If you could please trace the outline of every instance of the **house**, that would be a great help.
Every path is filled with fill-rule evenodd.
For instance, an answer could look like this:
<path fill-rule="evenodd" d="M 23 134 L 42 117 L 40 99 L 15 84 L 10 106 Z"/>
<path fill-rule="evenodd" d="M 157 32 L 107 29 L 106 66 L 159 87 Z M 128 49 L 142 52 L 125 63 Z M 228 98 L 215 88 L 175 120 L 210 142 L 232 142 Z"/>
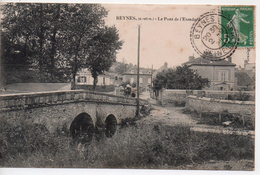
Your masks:
<path fill-rule="evenodd" d="M 255 67 L 256 67 L 255 63 L 249 63 L 249 61 L 248 60 L 244 60 L 244 70 L 250 70 L 254 72 L 255 72 Z"/>
<path fill-rule="evenodd" d="M 192 69 L 197 70 L 198 74 L 203 78 L 208 78 L 210 82 L 210 86 L 209 88 L 205 88 L 203 89 L 214 90 L 221 90 L 225 91 L 236 90 L 235 69 L 236 64 L 232 63 L 232 58 L 230 57 L 226 60 L 212 61 L 209 59 L 201 57 L 195 59 L 194 56 L 190 56 L 188 61 L 184 63 L 183 64 L 183 65 L 187 65 Z"/>
<path fill-rule="evenodd" d="M 156 77 L 156 76 L 159 72 L 163 72 L 162 71 L 167 69 L 168 68 L 168 64 L 166 61 L 163 66 L 162 66 L 157 70 L 154 71 L 152 75 L 152 79 L 153 81 Z"/>
<path fill-rule="evenodd" d="M 152 76 L 152 72 L 153 70 L 149 68 L 140 68 L 139 71 L 139 86 L 142 88 L 148 88 L 151 84 Z M 138 83 L 137 82 L 137 69 L 135 66 L 131 68 L 126 72 L 122 74 L 123 78 L 123 82 L 125 82 L 129 81 L 131 85 L 132 84 Z"/>
<path fill-rule="evenodd" d="M 93 80 L 94 80 L 92 76 L 90 71 L 86 68 L 85 69 L 81 69 L 76 75 L 75 80 L 76 80 L 75 84 L 78 85 L 93 85 Z M 110 75 L 102 74 L 100 75 L 98 75 L 98 80 L 97 85 L 109 85 L 111 84 Z"/>
<path fill-rule="evenodd" d="M 247 70 L 237 70 L 235 73 L 236 80 L 237 84 L 237 90 L 244 90 L 242 91 L 249 90 L 254 90 L 255 86 L 255 81 L 249 76 L 251 75 L 249 75 Z"/>
<path fill-rule="evenodd" d="M 120 74 L 116 72 L 111 72 L 110 70 L 104 74 L 108 75 L 106 76 L 110 76 L 110 84 L 116 86 L 120 86 L 122 84 L 123 80 L 123 76 Z"/>
<path fill-rule="evenodd" d="M 244 68 L 237 69 L 235 72 L 235 74 L 237 85 L 237 90 L 254 90 L 255 88 L 255 63 L 248 63 L 248 60 L 245 60 L 244 63 Z"/>

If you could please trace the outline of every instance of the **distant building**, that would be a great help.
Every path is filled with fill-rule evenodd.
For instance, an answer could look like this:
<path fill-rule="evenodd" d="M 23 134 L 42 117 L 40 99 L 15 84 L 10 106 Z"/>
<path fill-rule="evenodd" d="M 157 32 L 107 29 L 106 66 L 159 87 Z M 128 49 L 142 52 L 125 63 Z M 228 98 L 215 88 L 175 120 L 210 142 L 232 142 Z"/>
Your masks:
<path fill-rule="evenodd" d="M 110 84 L 116 86 L 120 86 L 122 84 L 123 80 L 123 75 L 120 74 L 116 72 L 111 72 L 109 69 L 109 72 L 104 73 L 108 76 L 110 76 Z"/>
<path fill-rule="evenodd" d="M 254 90 L 255 88 L 255 83 L 254 79 L 249 76 L 251 75 L 249 75 L 247 70 L 237 70 L 235 73 L 236 80 L 237 84 L 237 90 L 245 91 L 250 90 Z"/>
<path fill-rule="evenodd" d="M 244 60 L 244 70 L 253 70 L 251 71 L 255 72 L 255 66 L 256 68 L 255 63 L 249 63 L 248 60 Z"/>
<path fill-rule="evenodd" d="M 151 77 L 152 79 L 152 74 L 153 70 L 149 68 L 140 68 L 139 71 L 139 86 L 143 88 L 146 88 L 151 85 L 152 80 Z M 123 78 L 123 82 L 125 82 L 129 81 L 131 85 L 132 84 L 137 83 L 137 69 L 138 68 L 134 67 L 130 69 L 126 72 L 122 74 Z"/>
<path fill-rule="evenodd" d="M 155 79 L 157 74 L 160 72 L 161 72 L 166 69 L 168 68 L 168 64 L 166 61 L 163 66 L 162 66 L 157 70 L 153 72 L 152 76 L 152 80 L 154 80 Z"/>
<path fill-rule="evenodd" d="M 164 70 L 166 70 L 168 68 L 168 64 L 166 61 L 163 66 L 162 66 L 157 70 L 154 71 L 152 75 L 152 80 L 153 82 L 156 77 L 156 75 Z M 159 94 L 159 90 L 155 90 L 155 89 L 151 91 L 150 92 L 150 96 L 154 98 L 155 96 L 157 98 Z"/>
<path fill-rule="evenodd" d="M 90 71 L 86 68 L 81 70 L 76 74 L 76 79 L 75 77 L 76 83 L 74 84 L 81 85 L 93 85 L 93 80 L 94 80 L 92 76 Z M 111 84 L 110 75 L 102 74 L 103 75 L 98 75 L 98 80 L 97 85 L 109 85 Z"/>
<path fill-rule="evenodd" d="M 240 68 L 235 71 L 235 75 L 237 84 L 237 90 L 254 90 L 255 88 L 255 63 L 248 63 L 248 60 L 245 60 L 244 63 L 244 68 Z"/>
<path fill-rule="evenodd" d="M 236 90 L 235 72 L 235 68 L 236 64 L 232 63 L 232 58 L 230 57 L 228 58 L 228 62 L 227 60 L 213 61 L 200 57 L 195 59 L 193 56 L 190 56 L 188 62 L 183 63 L 184 65 L 188 65 L 191 69 L 197 70 L 199 75 L 203 78 L 208 78 L 210 82 L 210 87 L 204 89 L 215 90 L 221 90 L 225 91 Z"/>

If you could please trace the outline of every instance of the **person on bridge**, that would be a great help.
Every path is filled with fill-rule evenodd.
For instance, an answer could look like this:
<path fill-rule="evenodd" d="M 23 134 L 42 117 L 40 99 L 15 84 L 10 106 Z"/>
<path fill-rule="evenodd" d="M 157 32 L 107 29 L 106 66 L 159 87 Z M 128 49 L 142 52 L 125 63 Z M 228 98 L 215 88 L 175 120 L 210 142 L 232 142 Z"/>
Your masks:
<path fill-rule="evenodd" d="M 128 84 L 126 86 L 125 93 L 127 97 L 131 97 L 130 96 L 132 90 L 132 87 Z"/>

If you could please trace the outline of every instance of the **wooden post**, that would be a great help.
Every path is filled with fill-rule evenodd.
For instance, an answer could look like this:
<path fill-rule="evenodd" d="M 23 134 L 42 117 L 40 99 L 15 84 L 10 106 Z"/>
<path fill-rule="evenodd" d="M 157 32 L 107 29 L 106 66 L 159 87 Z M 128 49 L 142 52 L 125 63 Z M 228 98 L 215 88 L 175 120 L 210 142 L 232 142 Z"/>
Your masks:
<path fill-rule="evenodd" d="M 221 112 L 219 112 L 219 122 L 221 125 L 221 120 L 222 116 L 221 118 Z"/>

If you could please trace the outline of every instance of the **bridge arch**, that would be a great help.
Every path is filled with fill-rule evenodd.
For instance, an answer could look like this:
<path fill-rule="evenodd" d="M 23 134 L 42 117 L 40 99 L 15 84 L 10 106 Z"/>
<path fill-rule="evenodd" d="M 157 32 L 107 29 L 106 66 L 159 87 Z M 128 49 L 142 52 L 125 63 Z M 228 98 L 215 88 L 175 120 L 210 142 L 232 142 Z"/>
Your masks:
<path fill-rule="evenodd" d="M 70 132 L 73 138 L 76 139 L 76 138 L 81 140 L 82 141 L 91 141 L 93 137 L 94 130 L 94 126 L 93 121 L 90 115 L 84 112 L 75 117 L 75 118 L 72 122 L 70 126 Z"/>
<path fill-rule="evenodd" d="M 109 114 L 106 118 L 105 123 L 105 135 L 108 137 L 112 137 L 115 133 L 117 129 L 117 120 L 116 118 L 113 114 Z"/>

